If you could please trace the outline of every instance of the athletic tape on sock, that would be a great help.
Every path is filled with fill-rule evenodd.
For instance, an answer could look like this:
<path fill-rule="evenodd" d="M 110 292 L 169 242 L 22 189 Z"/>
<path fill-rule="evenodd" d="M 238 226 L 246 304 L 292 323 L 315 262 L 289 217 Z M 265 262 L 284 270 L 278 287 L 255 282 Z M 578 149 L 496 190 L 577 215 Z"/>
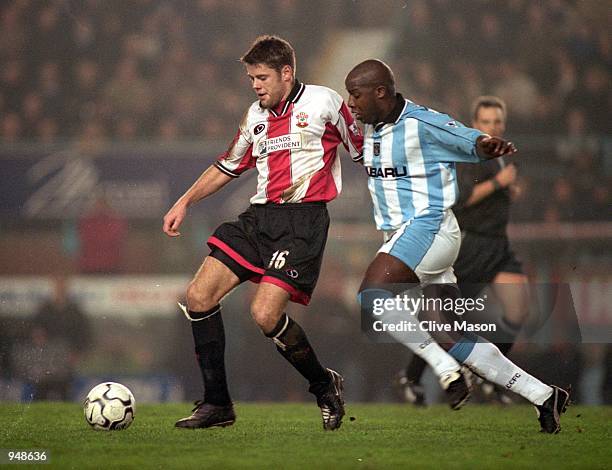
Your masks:
<path fill-rule="evenodd" d="M 193 318 L 189 313 L 189 311 L 186 306 L 182 304 L 179 302 L 177 302 L 179 307 L 183 312 L 186 317 L 189 321 L 194 322 L 201 321 L 207 319 L 220 312 L 221 308 L 220 306 L 214 311 L 201 318 Z"/>
<path fill-rule="evenodd" d="M 283 314 L 276 327 L 270 334 L 266 334 L 266 336 L 270 337 L 277 346 L 283 350 L 286 350 L 287 346 L 278 338 L 286 331 L 289 324 L 290 320 L 287 314 Z M 278 328 L 281 324 L 280 329 Z"/>

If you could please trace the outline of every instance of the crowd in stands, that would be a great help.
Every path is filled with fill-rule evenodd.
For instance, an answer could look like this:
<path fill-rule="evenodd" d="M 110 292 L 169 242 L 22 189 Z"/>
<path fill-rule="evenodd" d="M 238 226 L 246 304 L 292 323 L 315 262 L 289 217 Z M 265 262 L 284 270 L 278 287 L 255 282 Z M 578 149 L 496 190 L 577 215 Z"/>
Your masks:
<path fill-rule="evenodd" d="M 373 2 L 346 0 L 335 2 L 288 0 L 223 1 L 219 0 L 172 1 L 138 0 L 127 2 L 116 0 L 8 0 L 0 4 L 0 142 L 124 141 L 139 140 L 171 141 L 231 138 L 246 105 L 254 99 L 238 59 L 255 36 L 269 32 L 287 36 L 297 48 L 300 66 L 304 69 L 336 27 L 392 27 L 396 39 L 392 61 L 402 90 L 412 99 L 469 122 L 470 101 L 480 94 L 495 94 L 507 100 L 509 111 L 509 134 L 524 136 L 554 136 L 538 147 L 545 151 L 524 156 L 525 200 L 532 201 L 529 191 L 542 186 L 537 167 L 545 167 L 548 194 L 554 194 L 558 203 L 553 207 L 539 207 L 535 216 L 527 206 L 521 213 L 526 219 L 565 220 L 603 216 L 596 208 L 609 206 L 612 165 L 604 138 L 611 131 L 607 114 L 612 102 L 610 87 L 612 51 L 606 2 L 558 0 L 412 0 L 404 4 L 385 0 L 373 11 Z M 580 210 L 572 204 L 579 199 L 589 210 Z"/>
<path fill-rule="evenodd" d="M 247 79 L 237 61 L 257 35 L 270 31 L 271 24 L 282 24 L 281 31 L 301 24 L 297 13 L 305 6 L 290 0 L 227 2 L 212 0 L 162 2 L 149 0 L 123 1 L 86 0 L 82 1 L 58 0 L 46 2 L 15 0 L 0 4 L 0 136 L 4 142 L 29 141 L 51 142 L 75 138 L 94 139 L 133 140 L 155 138 L 165 140 L 205 138 L 224 138 L 231 134 L 247 103 L 252 101 Z M 265 11 L 260 8 L 266 2 Z"/>

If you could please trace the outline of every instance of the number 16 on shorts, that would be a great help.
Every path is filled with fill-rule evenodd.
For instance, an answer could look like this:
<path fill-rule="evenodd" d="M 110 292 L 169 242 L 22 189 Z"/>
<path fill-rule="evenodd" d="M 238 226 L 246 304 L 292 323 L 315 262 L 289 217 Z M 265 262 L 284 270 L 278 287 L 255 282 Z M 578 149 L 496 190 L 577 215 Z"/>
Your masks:
<path fill-rule="evenodd" d="M 269 263 L 268 268 L 269 270 L 273 267 L 278 270 L 282 269 L 286 261 L 286 257 L 289 253 L 288 249 L 284 251 L 278 250 L 274 252 Z"/>

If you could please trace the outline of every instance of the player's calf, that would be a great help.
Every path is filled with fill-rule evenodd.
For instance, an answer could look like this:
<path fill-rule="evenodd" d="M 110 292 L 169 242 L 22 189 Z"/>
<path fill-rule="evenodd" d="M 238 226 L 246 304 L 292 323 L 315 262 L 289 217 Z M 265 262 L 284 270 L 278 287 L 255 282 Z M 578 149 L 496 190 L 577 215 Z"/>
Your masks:
<path fill-rule="evenodd" d="M 322 367 L 303 329 L 292 319 L 284 313 L 275 328 L 265 335 L 272 339 L 276 345 L 279 352 L 301 375 L 307 379 L 310 385 L 309 390 L 317 399 L 317 403 L 322 412 L 324 429 L 329 430 L 337 429 L 340 425 L 344 414 L 344 407 L 342 377 L 336 372 Z"/>

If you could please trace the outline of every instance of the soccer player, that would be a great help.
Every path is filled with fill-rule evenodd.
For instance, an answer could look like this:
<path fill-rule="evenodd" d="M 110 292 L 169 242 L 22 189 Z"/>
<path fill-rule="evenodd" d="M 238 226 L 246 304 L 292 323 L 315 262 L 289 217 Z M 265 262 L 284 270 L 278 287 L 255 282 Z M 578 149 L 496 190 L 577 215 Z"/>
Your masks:
<path fill-rule="evenodd" d="M 368 268 L 360 289 L 360 299 L 366 311 L 373 312 L 377 300 L 394 298 L 393 284 L 408 283 L 436 292 L 444 299 L 458 299 L 458 289 L 452 267 L 460 247 L 460 232 L 451 208 L 456 199 L 455 178 L 455 162 L 474 162 L 513 154 L 516 150 L 512 143 L 464 126 L 448 116 L 411 102 L 395 91 L 395 80 L 392 70 L 381 61 L 370 59 L 355 66 L 346 77 L 345 85 L 349 95 L 348 105 L 355 117 L 365 124 L 363 162 L 367 172 L 377 228 L 385 232 L 385 242 Z M 432 337 L 458 362 L 467 366 L 483 378 L 518 393 L 535 405 L 542 431 L 555 434 L 560 428 L 559 415 L 566 409 L 570 394 L 556 386 L 548 386 L 515 365 L 504 356 L 495 345 L 473 334 L 458 331 L 430 333 L 420 330 L 406 340 L 406 335 L 391 333 L 431 364 L 440 378 L 440 360 L 448 363 L 448 372 L 457 373 L 433 345 Z M 411 322 L 411 315 L 404 315 L 406 321 Z M 459 377 L 451 383 L 462 384 Z M 423 341 L 419 344 L 410 343 L 416 339 Z"/>
<path fill-rule="evenodd" d="M 503 354 L 508 354 L 528 313 L 527 279 L 522 270 L 521 264 L 516 258 L 510 247 L 506 231 L 508 222 L 512 193 L 515 189 L 517 170 L 514 164 L 505 162 L 503 156 L 478 165 L 459 163 L 457 167 L 458 183 L 460 191 L 458 202 L 453 208 L 462 232 L 461 247 L 453 268 L 463 297 L 476 298 L 487 284 L 491 283 L 493 293 L 502 306 L 503 315 L 499 322 L 494 343 Z M 482 96 L 474 100 L 472 126 L 487 134 L 503 138 L 505 133 L 507 111 L 505 102 L 496 96 Z M 399 379 L 404 391 L 404 396 L 415 404 L 423 404 L 424 398 L 420 381 L 427 363 L 415 355 Z M 503 404 L 511 403 L 510 398 L 500 389 L 495 390 L 488 384 L 482 384 L 484 395 Z"/>
<path fill-rule="evenodd" d="M 221 224 L 207 241 L 211 250 L 188 287 L 185 314 L 191 322 L 196 353 L 204 384 L 204 399 L 197 402 L 192 414 L 176 423 L 179 428 L 200 428 L 232 425 L 236 419 L 226 380 L 224 357 L 225 336 L 219 301 L 240 283 L 249 280 L 260 283 L 250 307 L 252 316 L 264 334 L 274 342 L 280 354 L 308 380 L 310 392 L 315 396 L 322 415 L 324 430 L 334 430 L 340 427 L 344 411 L 342 376 L 336 372 L 321 365 L 302 328 L 283 311 L 289 300 L 307 305 L 318 278 L 329 225 L 326 203 L 336 197 L 341 190 L 340 163 L 337 157 L 337 146 L 342 143 L 348 149 L 353 160 L 360 161 L 363 138 L 342 98 L 333 90 L 319 86 L 303 84 L 295 78 L 295 52 L 288 42 L 276 36 L 262 36 L 257 39 L 241 59 L 258 99 L 248 109 L 228 150 L 219 157 L 178 200 L 164 217 L 163 231 L 172 238 L 180 235 L 178 230 L 190 206 L 214 193 L 249 169 L 256 166 L 258 173 L 257 189 L 248 209 L 235 221 Z"/>

